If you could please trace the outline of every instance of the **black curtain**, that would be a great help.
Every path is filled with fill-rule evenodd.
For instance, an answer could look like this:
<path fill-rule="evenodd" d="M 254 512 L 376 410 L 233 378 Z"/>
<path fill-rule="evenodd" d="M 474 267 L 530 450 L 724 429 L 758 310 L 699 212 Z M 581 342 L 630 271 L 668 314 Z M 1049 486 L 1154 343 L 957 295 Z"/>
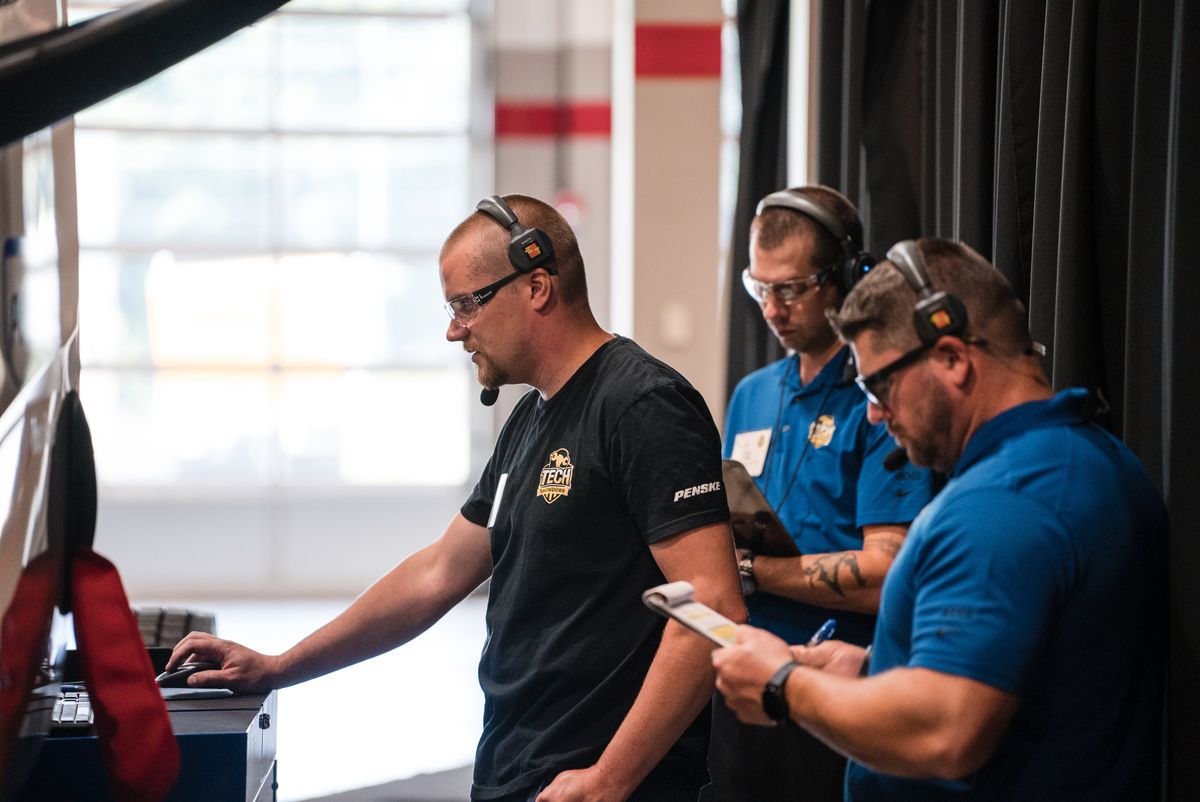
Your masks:
<path fill-rule="evenodd" d="M 1200 303 L 1200 271 L 1186 267 L 1200 234 L 1197 154 L 1200 108 L 1200 13 L 1190 0 L 1131 0 L 1127 2 L 1016 0 L 815 0 L 815 180 L 838 187 L 859 204 L 866 226 L 868 248 L 877 254 L 902 237 L 934 235 L 964 240 L 1001 268 L 1029 308 L 1031 332 L 1048 348 L 1046 366 L 1055 386 L 1100 386 L 1111 403 L 1111 426 L 1136 452 L 1163 491 L 1171 515 L 1170 625 L 1165 796 L 1174 800 L 1200 799 L 1200 648 L 1200 470 L 1184 445 L 1200 442 L 1200 426 L 1183 406 L 1200 384 L 1200 360 L 1183 335 L 1189 308 Z M 778 175 L 772 162 L 754 180 L 745 173 L 758 168 L 742 160 L 742 184 Z M 736 364 L 735 379 L 762 363 Z"/>
<path fill-rule="evenodd" d="M 739 182 L 731 242 L 729 351 L 727 365 L 727 397 L 742 376 L 754 369 L 782 356 L 782 351 L 764 323 L 757 305 L 742 289 L 741 272 L 748 262 L 749 239 L 748 230 L 758 201 L 767 194 L 784 186 L 787 174 L 786 151 L 788 44 L 788 2 L 764 2 L 753 0 L 738 0 L 739 61 L 743 104 L 740 143 Z"/>

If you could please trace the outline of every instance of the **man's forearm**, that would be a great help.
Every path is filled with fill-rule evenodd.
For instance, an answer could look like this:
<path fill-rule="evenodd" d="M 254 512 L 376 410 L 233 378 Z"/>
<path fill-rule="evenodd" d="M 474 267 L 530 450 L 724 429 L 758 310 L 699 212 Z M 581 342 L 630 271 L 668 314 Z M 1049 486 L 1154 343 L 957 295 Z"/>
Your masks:
<path fill-rule="evenodd" d="M 404 560 L 360 595 L 348 609 L 282 654 L 276 661 L 276 687 L 292 685 L 384 653 L 412 639 L 428 628 L 486 578 L 491 568 L 485 530 L 468 528 L 465 521 L 457 518 L 443 538 Z"/>
<path fill-rule="evenodd" d="M 1016 708 L 1016 698 L 976 681 L 926 670 L 901 668 L 867 679 L 848 678 L 810 669 L 798 669 L 789 676 L 786 691 L 792 718 L 834 749 L 875 770 L 900 777 L 957 779 L 977 769 L 989 758 Z"/>
<path fill-rule="evenodd" d="M 847 551 L 834 553 L 784 558 L 780 557 L 756 556 L 753 563 L 754 577 L 758 590 L 820 607 L 873 614 L 878 610 L 880 591 L 886 573 L 893 560 L 887 556 L 861 551 Z"/>
<path fill-rule="evenodd" d="M 369 588 L 347 609 L 280 655 L 277 662 L 278 681 L 276 687 L 294 685 L 384 653 L 414 638 L 430 626 L 454 604 L 456 600 L 434 596 L 400 592 L 406 574 L 413 573 L 402 564 Z"/>
<path fill-rule="evenodd" d="M 759 590 L 820 607 L 873 614 L 878 610 L 881 587 L 887 572 L 903 544 L 907 531 L 906 525 L 872 525 L 864 528 L 863 549 L 786 558 L 761 556 L 754 559 L 754 579 Z"/>

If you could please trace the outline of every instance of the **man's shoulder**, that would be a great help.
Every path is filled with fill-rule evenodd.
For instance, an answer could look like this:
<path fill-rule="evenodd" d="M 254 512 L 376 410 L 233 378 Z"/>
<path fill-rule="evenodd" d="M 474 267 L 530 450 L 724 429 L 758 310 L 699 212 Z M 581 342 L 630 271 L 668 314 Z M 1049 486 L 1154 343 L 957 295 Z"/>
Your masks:
<path fill-rule="evenodd" d="M 964 487 L 1003 489 L 1022 494 L 1047 494 L 1054 496 L 1064 492 L 1119 490 L 1124 474 L 1132 470 L 1144 472 L 1138 460 L 1126 446 L 1099 427 L 1092 424 L 1057 423 L 1008 432 L 960 475 Z M 1085 476 L 1089 479 L 1086 489 L 1077 485 Z"/>
<path fill-rule="evenodd" d="M 791 362 L 796 358 L 792 356 L 786 356 L 754 370 L 744 376 L 738 383 L 735 389 L 735 393 L 741 390 L 756 388 L 764 384 L 770 384 L 778 387 L 778 382 L 792 369 Z"/>
<path fill-rule="evenodd" d="M 684 376 L 668 364 L 650 354 L 630 338 L 619 337 L 605 352 L 596 374 L 597 391 L 618 399 L 624 398 L 631 402 L 644 395 L 664 388 L 675 387 L 694 392 L 694 388 Z"/>
<path fill-rule="evenodd" d="M 1025 496 L 1033 496 L 1067 520 L 1105 519 L 1119 520 L 1127 515 L 1135 519 L 1165 519 L 1165 506 L 1159 491 L 1142 463 L 1127 445 L 1098 425 L 1088 422 L 1078 425 L 1049 427 L 1017 434 L 997 452 L 991 478 Z"/>
<path fill-rule="evenodd" d="M 730 400 L 731 406 L 743 403 L 759 404 L 766 395 L 774 394 L 772 398 L 777 398 L 781 390 L 781 382 L 786 381 L 790 367 L 789 361 L 795 357 L 785 357 L 755 370 L 743 377 L 736 385 Z"/>

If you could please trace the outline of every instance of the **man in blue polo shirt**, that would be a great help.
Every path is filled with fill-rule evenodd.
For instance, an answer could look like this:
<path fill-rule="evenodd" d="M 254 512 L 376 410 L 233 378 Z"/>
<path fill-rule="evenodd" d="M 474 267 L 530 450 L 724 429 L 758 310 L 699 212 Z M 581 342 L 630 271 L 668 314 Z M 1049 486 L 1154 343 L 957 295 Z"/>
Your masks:
<path fill-rule="evenodd" d="M 836 642 L 790 649 L 771 634 L 745 627 L 736 646 L 717 653 L 718 686 L 744 721 L 793 720 L 852 758 L 846 784 L 848 799 L 988 799 L 1125 800 L 1158 798 L 1166 574 L 1166 514 L 1160 495 L 1136 459 L 1123 444 L 1092 422 L 1088 393 L 1078 389 L 1052 393 L 1026 327 L 1024 311 L 1001 274 L 967 246 L 941 240 L 898 243 L 883 263 L 852 292 L 833 322 L 858 355 L 859 383 L 870 400 L 870 418 L 884 424 L 912 461 L 949 473 L 949 483 L 917 519 L 886 581 L 866 679 L 857 676 L 865 660 L 862 648 Z"/>
<path fill-rule="evenodd" d="M 908 526 L 931 496 L 929 471 L 909 466 L 891 473 L 882 466 L 893 445 L 882 429 L 869 424 L 862 395 L 854 385 L 848 349 L 839 342 L 826 317 L 873 262 L 861 249 L 862 227 L 856 208 L 842 194 L 821 185 L 774 192 L 762 200 L 751 226 L 750 266 L 742 273 L 745 290 L 759 303 L 765 321 L 790 355 L 743 378 L 728 404 L 724 455 L 743 462 L 803 556 L 781 557 L 742 552 L 740 562 L 751 623 L 796 644 L 806 642 L 829 618 L 835 618 L 838 638 L 864 646 L 871 640 L 882 581 L 904 539 Z M 709 762 L 712 784 L 701 793 L 702 800 L 841 800 L 846 759 L 798 728 L 769 730 L 741 724 L 719 699 L 714 706 Z"/>

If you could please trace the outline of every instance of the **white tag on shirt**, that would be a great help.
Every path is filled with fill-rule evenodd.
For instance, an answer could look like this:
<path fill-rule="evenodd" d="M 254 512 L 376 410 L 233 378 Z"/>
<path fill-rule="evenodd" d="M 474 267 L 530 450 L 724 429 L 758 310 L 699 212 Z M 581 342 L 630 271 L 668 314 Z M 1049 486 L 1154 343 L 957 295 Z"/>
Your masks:
<path fill-rule="evenodd" d="M 486 528 L 490 529 L 494 526 L 501 503 L 503 494 L 508 476 L 508 472 L 500 475 L 497 486 L 495 495 Z"/>
<path fill-rule="evenodd" d="M 760 477 L 764 469 L 765 460 L 772 434 L 771 428 L 737 433 L 732 449 L 731 458 L 742 463 L 751 477 Z"/>

